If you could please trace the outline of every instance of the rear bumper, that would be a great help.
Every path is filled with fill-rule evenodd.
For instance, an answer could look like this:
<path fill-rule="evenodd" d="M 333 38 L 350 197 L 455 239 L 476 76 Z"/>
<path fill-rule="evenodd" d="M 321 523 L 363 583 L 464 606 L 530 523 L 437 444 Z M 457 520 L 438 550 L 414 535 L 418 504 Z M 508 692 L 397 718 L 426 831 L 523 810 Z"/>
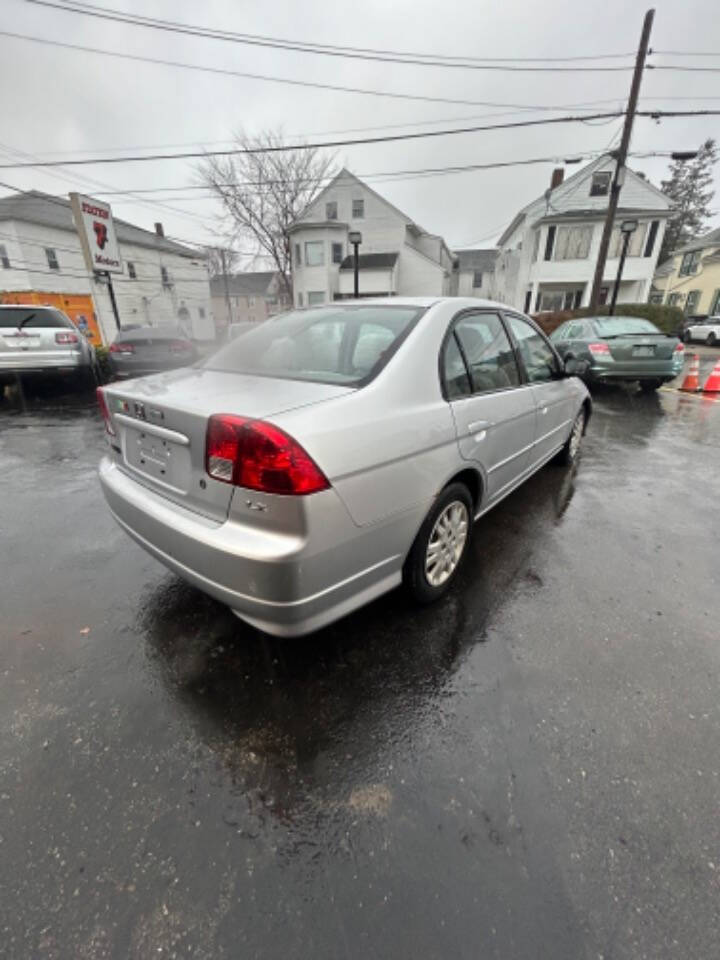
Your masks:
<path fill-rule="evenodd" d="M 176 363 L 158 364 L 144 363 L 133 360 L 126 361 L 122 359 L 118 359 L 113 355 L 109 353 L 109 366 L 115 378 L 122 379 L 141 377 L 189 366 L 195 361 L 190 360 L 180 361 Z"/>
<path fill-rule="evenodd" d="M 612 364 L 592 364 L 587 373 L 587 377 L 596 382 L 650 380 L 672 380 L 683 371 L 683 361 L 674 364 L 670 359 L 648 363 L 626 363 L 616 362 Z"/>
<path fill-rule="evenodd" d="M 415 518 L 404 517 L 389 529 L 387 525 L 368 531 L 356 528 L 333 489 L 312 496 L 313 503 L 306 531 L 301 535 L 291 535 L 259 529 L 232 517 L 219 523 L 169 501 L 124 473 L 108 456 L 101 461 L 99 473 L 103 492 L 116 521 L 140 546 L 185 580 L 233 609 L 239 617 L 259 629 L 278 636 L 300 636 L 321 628 L 400 583 L 404 553 L 387 549 L 412 542 Z"/>
<path fill-rule="evenodd" d="M 74 373 L 81 369 L 89 368 L 89 364 L 84 355 L 78 351 L 56 351 L 40 353 L 33 353 L 29 351 L 16 354 L 0 353 L 0 374 L 6 373 L 10 374 L 19 373 L 23 374 L 32 373 Z"/>

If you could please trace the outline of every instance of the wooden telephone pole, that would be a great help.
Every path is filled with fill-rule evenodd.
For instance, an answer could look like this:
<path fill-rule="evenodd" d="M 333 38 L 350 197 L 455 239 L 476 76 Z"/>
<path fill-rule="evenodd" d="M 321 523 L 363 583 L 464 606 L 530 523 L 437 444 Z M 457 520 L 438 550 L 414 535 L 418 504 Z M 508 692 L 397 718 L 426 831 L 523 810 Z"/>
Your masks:
<path fill-rule="evenodd" d="M 600 244 L 590 300 L 590 310 L 595 313 L 599 305 L 600 289 L 602 285 L 611 235 L 619 200 L 620 191 L 624 180 L 626 163 L 641 84 L 642 76 L 648 51 L 650 36 L 655 13 L 654 9 L 649 9 L 645 15 L 625 117 L 621 142 L 616 154 L 616 165 L 610 191 L 607 213 Z"/>

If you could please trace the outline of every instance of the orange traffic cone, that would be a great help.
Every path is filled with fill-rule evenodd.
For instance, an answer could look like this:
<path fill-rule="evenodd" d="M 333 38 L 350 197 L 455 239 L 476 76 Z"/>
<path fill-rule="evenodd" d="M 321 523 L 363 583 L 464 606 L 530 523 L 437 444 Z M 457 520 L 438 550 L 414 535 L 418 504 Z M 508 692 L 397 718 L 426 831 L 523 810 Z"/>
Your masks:
<path fill-rule="evenodd" d="M 689 392 L 697 392 L 700 390 L 699 379 L 699 354 L 693 354 L 690 362 L 690 366 L 687 374 L 679 390 Z"/>
<path fill-rule="evenodd" d="M 702 389 L 704 393 L 720 393 L 720 360 L 718 360 L 714 366 Z"/>

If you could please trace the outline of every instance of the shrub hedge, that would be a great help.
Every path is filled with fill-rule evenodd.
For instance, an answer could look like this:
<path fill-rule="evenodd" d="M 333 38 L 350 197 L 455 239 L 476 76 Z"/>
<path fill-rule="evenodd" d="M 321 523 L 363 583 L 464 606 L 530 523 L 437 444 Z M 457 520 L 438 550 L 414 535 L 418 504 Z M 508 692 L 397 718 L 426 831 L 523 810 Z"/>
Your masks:
<path fill-rule="evenodd" d="M 653 323 L 663 332 L 669 334 L 675 334 L 681 329 L 684 316 L 682 310 L 677 307 L 646 303 L 638 304 L 618 304 L 614 313 L 618 316 L 625 316 L 642 317 Z M 601 306 L 596 311 L 592 311 L 588 308 L 539 313 L 533 317 L 546 334 L 550 334 L 563 322 L 570 319 L 580 317 L 604 315 L 608 315 L 608 306 Z"/>

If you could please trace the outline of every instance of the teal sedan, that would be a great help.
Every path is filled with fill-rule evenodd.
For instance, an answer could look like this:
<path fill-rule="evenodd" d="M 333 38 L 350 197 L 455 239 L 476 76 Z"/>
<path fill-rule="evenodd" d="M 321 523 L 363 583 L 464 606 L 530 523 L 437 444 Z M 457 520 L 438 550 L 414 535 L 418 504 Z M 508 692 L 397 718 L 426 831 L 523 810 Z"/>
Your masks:
<path fill-rule="evenodd" d="M 573 319 L 565 322 L 552 333 L 550 338 L 563 359 L 572 358 L 586 362 L 587 368 L 582 378 L 590 382 L 617 382 L 638 381 L 642 390 L 652 391 L 676 377 L 683 369 L 684 345 L 677 337 L 664 334 L 651 322 L 643 318 L 619 316 L 602 316 Z"/>

